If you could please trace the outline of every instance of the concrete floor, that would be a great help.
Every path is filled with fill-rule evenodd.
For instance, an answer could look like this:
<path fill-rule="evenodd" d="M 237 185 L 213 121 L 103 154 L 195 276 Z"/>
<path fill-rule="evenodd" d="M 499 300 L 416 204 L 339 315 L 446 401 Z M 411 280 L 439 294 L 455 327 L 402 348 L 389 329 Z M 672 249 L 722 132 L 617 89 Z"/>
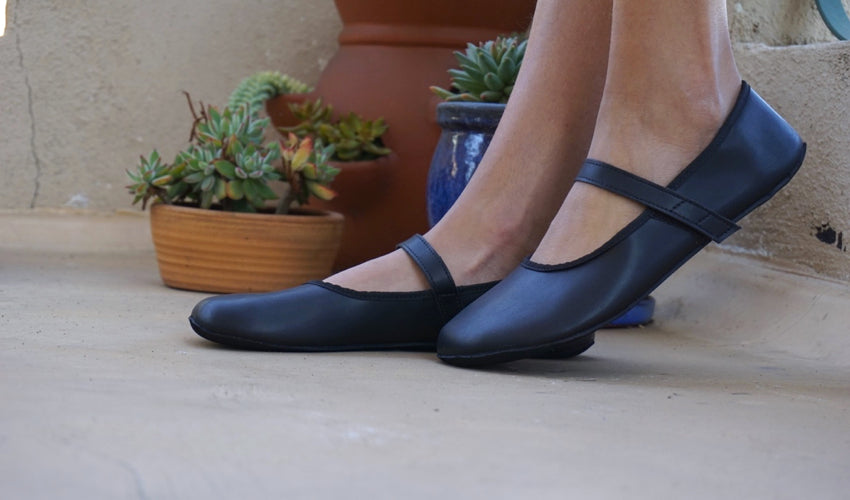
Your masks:
<path fill-rule="evenodd" d="M 0 220 L 7 242 L 0 253 L 0 499 L 61 498 L 542 498 L 846 498 L 850 489 L 850 347 L 846 338 L 850 300 L 847 286 L 771 270 L 758 263 L 712 252 L 699 256 L 654 295 L 660 300 L 656 323 L 648 328 L 601 332 L 589 354 L 572 361 L 528 360 L 486 370 L 464 370 L 443 365 L 429 353 L 348 353 L 316 355 L 242 352 L 219 348 L 193 335 L 185 319 L 193 305 L 206 295 L 164 288 L 159 282 L 153 252 L 133 245 L 95 250 L 41 240 L 24 244 L 10 219 Z M 99 225 L 84 222 L 76 228 L 97 241 Z"/>

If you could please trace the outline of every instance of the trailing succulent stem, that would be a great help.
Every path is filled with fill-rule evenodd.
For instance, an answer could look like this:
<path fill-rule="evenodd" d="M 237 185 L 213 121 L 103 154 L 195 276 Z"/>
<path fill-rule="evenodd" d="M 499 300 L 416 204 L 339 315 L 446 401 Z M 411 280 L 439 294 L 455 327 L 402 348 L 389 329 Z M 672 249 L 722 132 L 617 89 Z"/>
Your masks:
<path fill-rule="evenodd" d="M 315 101 L 309 101 L 299 104 L 290 104 L 290 108 L 295 118 L 299 120 L 299 124 L 293 127 L 284 128 L 283 131 L 294 134 L 299 137 L 312 137 L 321 142 L 334 147 L 334 153 L 333 160 L 348 161 L 368 160 L 391 154 L 390 150 L 383 145 L 382 137 L 389 127 L 382 118 L 375 120 L 366 120 L 354 113 L 350 113 L 335 121 L 332 119 L 333 109 L 330 105 L 326 105 L 319 99 Z"/>
<path fill-rule="evenodd" d="M 500 36 L 497 39 L 478 44 L 468 44 L 465 51 L 455 51 L 454 54 L 459 63 L 459 68 L 448 70 L 451 77 L 451 89 L 447 90 L 436 86 L 431 87 L 432 92 L 447 101 L 462 101 L 500 103 L 506 103 L 513 90 L 525 52 L 527 44 L 527 35 Z"/>
<path fill-rule="evenodd" d="M 275 71 L 265 71 L 256 73 L 244 79 L 231 94 L 228 101 L 228 108 L 235 109 L 246 103 L 252 113 L 258 113 L 265 101 L 282 94 L 305 93 L 312 90 L 309 85 L 291 77 Z"/>

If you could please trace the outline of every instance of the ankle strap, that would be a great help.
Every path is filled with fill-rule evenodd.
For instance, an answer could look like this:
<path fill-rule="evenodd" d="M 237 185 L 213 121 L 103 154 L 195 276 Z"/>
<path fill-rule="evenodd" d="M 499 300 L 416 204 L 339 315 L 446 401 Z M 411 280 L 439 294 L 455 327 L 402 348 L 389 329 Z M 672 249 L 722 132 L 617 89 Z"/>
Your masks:
<path fill-rule="evenodd" d="M 407 240 L 399 244 L 398 247 L 403 248 L 414 261 L 422 271 L 433 290 L 439 295 L 456 294 L 456 286 L 445 264 L 441 258 L 429 243 L 420 235 L 416 234 Z"/>
<path fill-rule="evenodd" d="M 735 222 L 671 190 L 613 166 L 596 160 L 587 159 L 575 180 L 590 184 L 631 199 L 678 221 L 719 243 L 739 229 Z"/>
<path fill-rule="evenodd" d="M 403 249 L 419 267 L 422 271 L 430 285 L 434 294 L 439 310 L 445 322 L 459 312 L 461 306 L 456 286 L 447 267 L 439 255 L 421 235 L 416 234 L 397 246 Z"/>

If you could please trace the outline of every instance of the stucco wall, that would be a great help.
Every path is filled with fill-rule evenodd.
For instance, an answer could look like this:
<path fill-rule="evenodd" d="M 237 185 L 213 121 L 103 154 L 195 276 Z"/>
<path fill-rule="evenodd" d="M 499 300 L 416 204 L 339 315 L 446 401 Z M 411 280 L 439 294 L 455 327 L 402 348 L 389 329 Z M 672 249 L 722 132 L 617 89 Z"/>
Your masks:
<path fill-rule="evenodd" d="M 766 47 L 762 45 L 738 45 L 736 52 L 739 67 L 745 79 L 793 125 L 808 144 L 807 157 L 800 171 L 784 190 L 742 222 L 743 230 L 732 236 L 723 247 L 728 251 L 764 257 L 772 263 L 808 274 L 815 274 L 850 282 L 850 146 L 850 42 L 837 42 L 829 44 L 786 47 Z"/>
<path fill-rule="evenodd" d="M 257 70 L 277 69 L 314 83 L 324 65 L 334 52 L 340 24 L 331 0 L 186 0 L 179 2 L 160 0 L 83 0 L 56 2 L 45 0 L 10 0 L 7 8 L 8 28 L 0 43 L 0 209 L 73 206 L 107 210 L 130 208 L 124 171 L 156 146 L 167 158 L 185 144 L 189 130 L 189 115 L 181 89 L 209 103 L 222 103 L 241 78 Z M 742 73 L 809 140 L 809 157 L 799 177 L 778 197 L 745 221 L 746 230 L 730 240 L 725 250 L 769 257 L 773 263 L 843 280 L 850 280 L 850 254 L 846 250 L 850 236 L 850 134 L 848 80 L 850 43 L 788 47 L 774 46 L 835 41 L 819 17 L 813 0 L 729 0 L 730 24 Z"/>
<path fill-rule="evenodd" d="M 836 41 L 835 37 L 831 34 L 821 18 L 814 0 L 727 0 L 730 30 L 735 41 L 739 43 L 761 43 L 772 46 L 794 45 Z M 845 8 L 850 7 L 850 0 L 842 0 Z"/>
<path fill-rule="evenodd" d="M 7 9 L 8 27 L 6 36 L 0 39 L 0 107 L 0 208 L 58 207 L 67 205 L 101 209 L 125 208 L 129 200 L 123 190 L 124 170 L 155 147 L 169 157 L 186 142 L 189 117 L 181 89 L 209 103 L 221 103 L 241 78 L 257 70 L 277 69 L 313 83 L 336 47 L 335 37 L 341 25 L 330 0 L 188 0 L 177 2 L 162 0 L 132 1 L 82 0 L 66 2 L 10 0 Z M 776 45 L 834 40 L 819 17 L 813 0 L 729 0 L 730 26 L 736 41 Z"/>
<path fill-rule="evenodd" d="M 7 33 L 0 41 L 0 208 L 56 207 L 66 205 L 103 209 L 128 208 L 130 199 L 124 190 L 126 168 L 155 147 L 170 157 L 187 141 L 191 117 L 180 90 L 189 90 L 196 99 L 223 104 L 232 89 L 245 76 L 257 70 L 276 69 L 313 83 L 334 51 L 340 23 L 331 0 L 143 0 L 124 1 L 86 0 L 56 2 L 48 0 L 10 0 L 7 9 Z"/>

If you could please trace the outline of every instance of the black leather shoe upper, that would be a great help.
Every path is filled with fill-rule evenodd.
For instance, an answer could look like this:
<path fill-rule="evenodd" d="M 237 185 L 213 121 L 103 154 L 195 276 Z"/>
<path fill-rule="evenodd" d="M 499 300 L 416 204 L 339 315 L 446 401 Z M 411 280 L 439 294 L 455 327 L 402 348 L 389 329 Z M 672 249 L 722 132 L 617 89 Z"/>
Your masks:
<path fill-rule="evenodd" d="M 658 186 L 604 163 L 588 160 L 577 178 L 640 202 L 648 207 L 641 215 L 596 251 L 575 261 L 553 266 L 527 261 L 499 284 L 458 315 L 442 329 L 438 342 L 438 355 L 447 362 L 469 365 L 484 364 L 536 356 L 590 334 L 624 312 L 653 290 L 674 271 L 713 239 L 720 241 L 737 229 L 736 222 L 783 187 L 797 171 L 805 154 L 805 146 L 795 131 L 744 83 L 736 105 L 710 145 L 667 188 Z"/>
<path fill-rule="evenodd" d="M 361 292 L 318 281 L 282 291 L 262 294 L 242 294 L 218 296 L 203 300 L 194 308 L 189 322 L 199 335 L 213 341 L 237 347 L 263 350 L 320 351 L 387 349 L 434 349 L 438 331 L 449 319 L 495 284 L 491 283 L 462 287 L 456 287 L 444 263 L 424 239 L 417 235 L 400 245 L 422 269 L 433 289 L 424 291 L 404 292 Z"/>

